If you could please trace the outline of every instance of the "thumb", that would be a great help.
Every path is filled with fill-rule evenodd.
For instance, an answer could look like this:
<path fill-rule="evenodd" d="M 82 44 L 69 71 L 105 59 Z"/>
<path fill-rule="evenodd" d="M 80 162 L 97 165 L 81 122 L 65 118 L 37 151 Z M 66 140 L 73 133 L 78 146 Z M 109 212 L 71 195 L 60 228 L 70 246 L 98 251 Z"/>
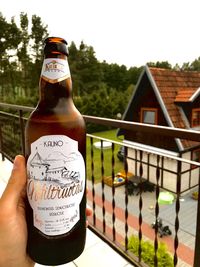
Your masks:
<path fill-rule="evenodd" d="M 2 196 L 1 201 L 4 204 L 8 207 L 10 206 L 13 207 L 17 207 L 21 195 L 23 190 L 25 189 L 26 181 L 26 174 L 25 159 L 23 156 L 19 155 L 15 157 L 15 158 L 12 171 L 8 183 Z"/>

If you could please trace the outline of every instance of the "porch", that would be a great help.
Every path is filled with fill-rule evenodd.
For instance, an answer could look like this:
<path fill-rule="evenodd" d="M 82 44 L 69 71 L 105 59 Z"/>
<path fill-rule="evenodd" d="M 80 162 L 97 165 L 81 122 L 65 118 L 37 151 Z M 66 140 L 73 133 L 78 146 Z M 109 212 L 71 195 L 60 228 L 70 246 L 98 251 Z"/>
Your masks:
<path fill-rule="evenodd" d="M 88 190 L 88 203 L 93 209 L 93 216 L 89 220 L 89 227 L 86 248 L 82 256 L 66 266 L 110 266 L 110 264 L 116 266 L 151 266 L 144 263 L 142 257 L 143 245 L 143 241 L 151 241 L 154 252 L 153 266 L 158 266 L 158 249 L 160 241 L 164 243 L 172 259 L 173 266 L 196 267 L 200 266 L 200 235 L 199 228 L 200 216 L 198 202 L 190 197 L 193 191 L 198 191 L 199 183 L 195 184 L 192 183 L 192 173 L 189 171 L 188 189 L 182 192 L 181 183 L 182 166 L 195 166 L 199 176 L 200 163 L 189 160 L 177 156 L 166 154 L 162 151 L 148 150 L 145 148 L 139 148 L 132 145 L 95 136 L 88 134 L 88 146 L 90 158 L 88 169 L 90 169 L 87 182 Z M 32 110 L 31 108 L 12 105 L 8 105 L 1 103 L 0 108 L 1 129 L 0 134 L 0 151 L 3 157 L 12 160 L 15 155 L 19 153 L 24 153 L 24 125 L 26 119 L 24 115 Z M 189 131 L 171 128 L 145 125 L 114 120 L 84 116 L 87 123 L 94 123 L 101 124 L 116 128 L 123 127 L 130 130 L 144 131 L 150 134 L 160 134 L 170 138 L 179 138 L 200 141 L 200 133 L 196 131 Z M 166 191 L 163 181 L 163 164 L 167 158 L 176 161 L 177 170 L 176 193 L 172 192 L 175 198 L 172 204 L 161 205 L 159 201 L 160 192 Z M 116 153 L 118 146 L 125 146 L 125 151 L 123 165 L 125 175 L 123 184 L 119 186 L 114 185 L 116 174 L 119 170 L 115 168 L 117 160 Z M 129 165 L 126 163 L 131 160 L 135 167 L 139 181 L 138 194 L 129 195 L 125 189 L 128 182 Z M 143 192 L 140 178 L 142 178 L 144 173 L 149 173 L 148 168 L 149 164 L 153 166 L 155 172 L 154 183 L 154 192 Z M 152 229 L 151 224 L 160 217 L 163 219 L 163 224 L 168 225 L 172 232 L 172 235 L 160 238 L 158 226 Z M 138 239 L 138 247 L 136 255 L 130 251 L 129 247 L 130 237 L 134 234 Z M 105 161 L 109 160 L 110 164 L 109 171 L 111 179 L 111 184 L 109 185 L 105 182 L 105 178 L 107 171 L 105 167 Z M 103 142 L 111 142 L 110 157 L 108 160 L 103 146 Z M 134 159 L 129 157 L 127 148 L 131 148 L 137 156 Z M 154 158 L 153 162 L 144 160 L 146 154 Z M 100 142 L 100 148 L 96 149 L 94 145 L 95 140 Z M 100 176 L 100 180 L 97 179 L 95 169 L 99 169 Z M 171 169 L 168 161 L 168 168 L 165 167 L 165 172 Z M 98 162 L 93 155 L 98 153 Z M 4 110 L 5 108 L 10 109 L 9 112 Z M 15 115 L 10 111 L 15 110 Z M 84 262 L 87 257 L 88 263 Z M 4 176 L 3 182 L 5 186 Z M 108 258 L 106 253 L 108 250 Z"/>

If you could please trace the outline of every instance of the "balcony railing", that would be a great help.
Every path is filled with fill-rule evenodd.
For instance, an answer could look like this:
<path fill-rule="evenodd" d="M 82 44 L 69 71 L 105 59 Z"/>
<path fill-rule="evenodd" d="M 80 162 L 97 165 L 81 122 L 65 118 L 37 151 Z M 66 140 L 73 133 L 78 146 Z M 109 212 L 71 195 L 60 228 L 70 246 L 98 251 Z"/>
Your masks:
<path fill-rule="evenodd" d="M 189 266 L 200 267 L 200 213 L 199 196 L 196 201 L 191 198 L 193 191 L 199 192 L 200 162 L 190 160 L 191 150 L 187 150 L 185 154 L 172 152 L 127 141 L 115 141 L 87 133 L 87 146 L 88 202 L 93 209 L 93 217 L 89 218 L 90 228 L 99 236 L 135 266 L 152 266 L 145 261 L 143 256 L 145 248 L 143 241 L 150 241 L 153 245 L 153 266 L 159 266 L 159 243 L 164 242 L 172 258 L 173 266 Z M 33 109 L 28 107 L 0 103 L 0 151 L 2 155 L 12 161 L 17 153 L 24 153 L 24 128 L 27 116 Z M 200 132 L 166 127 L 145 125 L 138 123 L 87 116 L 84 116 L 86 123 L 91 123 L 105 125 L 116 129 L 120 128 L 130 131 L 138 131 L 152 135 L 162 135 L 168 138 L 180 138 L 200 142 Z M 133 234 L 137 244 L 135 251 L 130 249 L 130 241 Z M 168 196 L 173 198 L 170 205 L 166 199 L 161 199 L 163 191 Z M 120 147 L 123 147 L 121 164 L 116 156 Z M 159 226 L 158 220 L 161 216 L 163 224 L 169 226 L 165 228 Z M 109 148 L 105 149 L 106 144 Z M 165 205 L 161 204 L 164 200 Z M 166 232 L 167 228 L 170 232 Z"/>

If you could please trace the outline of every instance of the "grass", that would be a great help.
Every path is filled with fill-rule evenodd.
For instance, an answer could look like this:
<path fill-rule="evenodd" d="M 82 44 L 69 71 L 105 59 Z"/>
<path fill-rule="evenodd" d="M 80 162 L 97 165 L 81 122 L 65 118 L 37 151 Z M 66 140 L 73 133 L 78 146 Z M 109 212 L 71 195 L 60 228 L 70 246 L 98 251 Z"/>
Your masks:
<path fill-rule="evenodd" d="M 94 145 L 93 146 L 93 151 L 94 175 L 95 183 L 99 182 L 102 180 L 102 176 L 112 176 L 112 148 L 107 149 L 103 149 L 103 154 L 104 160 L 103 162 L 104 174 L 102 174 L 101 150 L 102 149 L 95 148 Z M 87 178 L 91 180 L 92 179 L 91 162 L 91 146 L 90 139 L 91 138 L 87 137 Z M 120 161 L 117 157 L 117 153 L 120 147 L 120 145 L 116 144 L 114 146 L 114 172 L 115 174 L 120 171 L 123 170 L 123 162 Z M 116 134 L 116 130 L 110 130 L 108 131 L 101 132 L 95 133 L 93 133 L 93 135 L 111 140 L 118 141 L 122 141 L 117 138 Z M 93 144 L 97 142 L 101 140 L 94 138 L 93 140 Z"/>

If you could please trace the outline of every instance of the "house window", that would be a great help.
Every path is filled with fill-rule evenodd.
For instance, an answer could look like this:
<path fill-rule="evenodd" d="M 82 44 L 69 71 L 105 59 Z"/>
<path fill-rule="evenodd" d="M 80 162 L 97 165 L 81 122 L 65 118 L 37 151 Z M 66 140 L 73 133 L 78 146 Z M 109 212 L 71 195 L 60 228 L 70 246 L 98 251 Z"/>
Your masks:
<path fill-rule="evenodd" d="M 200 108 L 195 108 L 197 109 L 193 109 L 192 112 L 192 127 L 200 126 Z"/>
<path fill-rule="evenodd" d="M 142 123 L 151 124 L 157 124 L 157 109 L 151 108 L 141 108 L 141 116 L 140 120 Z"/>
<path fill-rule="evenodd" d="M 192 161 L 200 162 L 200 149 L 195 149 L 197 150 L 193 150 L 192 153 Z M 196 168 L 198 166 L 192 165 L 192 168 Z"/>

